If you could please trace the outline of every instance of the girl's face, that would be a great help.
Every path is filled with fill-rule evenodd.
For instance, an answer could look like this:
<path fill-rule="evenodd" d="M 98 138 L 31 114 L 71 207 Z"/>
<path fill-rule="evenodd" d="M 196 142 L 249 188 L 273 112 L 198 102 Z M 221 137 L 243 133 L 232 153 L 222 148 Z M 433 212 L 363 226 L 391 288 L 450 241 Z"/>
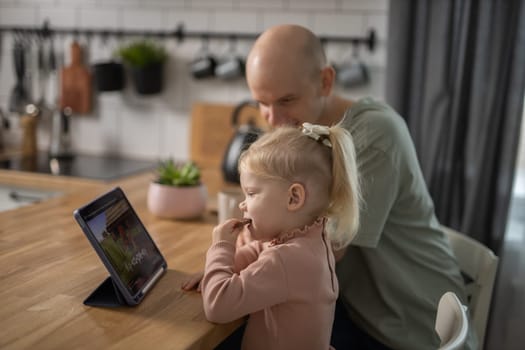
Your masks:
<path fill-rule="evenodd" d="M 245 196 L 244 200 L 239 206 L 245 218 L 251 219 L 251 223 L 247 227 L 253 239 L 264 241 L 268 241 L 276 237 L 282 232 L 287 229 L 286 224 L 289 220 L 288 199 L 288 189 L 290 184 L 283 180 L 268 179 L 257 175 L 249 171 L 241 171 L 240 176 L 240 183 Z"/>

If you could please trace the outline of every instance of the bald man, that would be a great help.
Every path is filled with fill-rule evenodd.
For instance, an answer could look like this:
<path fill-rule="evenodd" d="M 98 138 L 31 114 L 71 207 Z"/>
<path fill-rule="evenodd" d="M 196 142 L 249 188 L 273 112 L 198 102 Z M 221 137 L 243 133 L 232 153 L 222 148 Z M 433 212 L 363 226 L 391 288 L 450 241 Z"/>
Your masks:
<path fill-rule="evenodd" d="M 335 253 L 339 258 L 336 268 L 340 289 L 332 333 L 332 344 L 337 350 L 350 349 L 438 349 L 440 341 L 434 329 L 437 306 L 441 295 L 448 291 L 454 291 L 463 303 L 467 304 L 465 289 L 456 260 L 435 216 L 433 203 L 425 184 L 410 135 L 403 119 L 387 105 L 371 98 L 352 101 L 334 94 L 335 70 L 328 65 L 320 40 L 306 28 L 294 25 L 281 25 L 270 28 L 259 36 L 248 56 L 246 66 L 246 79 L 253 98 L 259 103 L 261 113 L 272 126 L 287 125 L 300 125 L 304 122 L 326 125 L 340 123 L 351 132 L 355 144 L 360 172 L 363 200 L 359 233 L 345 251 Z M 477 341 L 471 326 L 466 349 L 477 349 Z M 183 284 L 184 290 L 197 286 L 200 276 Z M 233 348 L 230 343 L 220 348 Z"/>
<path fill-rule="evenodd" d="M 408 130 L 402 118 L 387 105 L 369 98 L 353 101 L 334 94 L 335 71 L 327 62 L 320 40 L 306 28 L 294 25 L 280 25 L 269 29 L 259 36 L 248 56 L 246 67 L 246 79 L 253 98 L 258 102 L 262 114 L 272 126 L 288 124 L 299 125 L 304 122 L 329 125 L 341 122 L 353 135 L 361 174 L 363 202 L 359 233 L 337 263 L 337 273 L 340 284 L 340 293 L 333 330 L 332 343 L 337 349 L 436 349 L 441 342 L 434 330 L 437 305 L 441 295 L 448 291 L 454 291 L 463 303 L 467 303 L 464 284 L 455 258 L 435 216 L 433 203 L 425 184 Z M 476 348 L 476 336 L 471 332 L 467 348 Z"/>

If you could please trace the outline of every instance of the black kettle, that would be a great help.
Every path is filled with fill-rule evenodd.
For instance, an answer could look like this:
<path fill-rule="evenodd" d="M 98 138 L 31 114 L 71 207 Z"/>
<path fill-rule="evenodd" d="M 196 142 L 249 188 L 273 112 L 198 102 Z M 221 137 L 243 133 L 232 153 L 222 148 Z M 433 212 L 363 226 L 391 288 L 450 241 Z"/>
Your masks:
<path fill-rule="evenodd" d="M 238 169 L 238 161 L 240 154 L 264 132 L 256 126 L 253 118 L 250 118 L 247 124 L 238 125 L 239 121 L 238 121 L 241 111 L 246 107 L 258 107 L 257 103 L 251 100 L 247 100 L 238 104 L 232 112 L 232 124 L 236 130 L 226 149 L 222 163 L 222 171 L 224 180 L 228 182 L 240 184 Z"/>

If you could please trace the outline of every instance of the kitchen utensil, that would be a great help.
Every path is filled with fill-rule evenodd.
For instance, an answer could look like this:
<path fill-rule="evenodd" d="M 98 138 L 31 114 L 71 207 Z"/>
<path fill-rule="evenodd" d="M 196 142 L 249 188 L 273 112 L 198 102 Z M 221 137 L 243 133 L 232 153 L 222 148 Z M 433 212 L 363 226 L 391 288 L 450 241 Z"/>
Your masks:
<path fill-rule="evenodd" d="M 55 105 L 55 103 L 49 104 L 46 97 L 49 93 L 49 81 L 52 76 L 50 68 L 49 56 L 51 55 L 47 52 L 52 49 L 46 39 L 42 37 L 38 37 L 37 39 L 36 66 L 36 70 L 33 66 L 33 73 L 32 75 L 36 82 L 36 90 L 34 93 L 34 102 L 39 110 L 41 119 L 46 120 L 52 113 L 52 109 Z"/>
<path fill-rule="evenodd" d="M 23 156 L 32 156 L 36 155 L 37 151 L 37 140 L 36 129 L 39 116 L 40 112 L 37 106 L 33 104 L 29 104 L 26 106 L 25 113 L 21 116 L 20 123 L 23 130 L 22 137 L 22 144 L 21 148 Z"/>
<path fill-rule="evenodd" d="M 9 104 L 9 111 L 16 113 L 23 113 L 26 105 L 30 103 L 30 97 L 25 85 L 24 79 L 26 71 L 26 48 L 22 38 L 15 38 L 13 49 L 13 59 L 16 82 L 14 87 L 11 92 Z"/>
<path fill-rule="evenodd" d="M 255 125 L 254 118 L 250 118 L 247 124 L 238 125 L 239 116 L 243 109 L 249 107 L 256 108 L 258 107 L 256 101 L 248 100 L 242 102 L 235 107 L 232 114 L 232 124 L 236 130 L 226 149 L 222 163 L 222 171 L 225 182 L 240 183 L 239 178 L 239 174 L 237 169 L 238 159 L 241 153 L 263 133 L 262 130 Z"/>
<path fill-rule="evenodd" d="M 8 129 L 10 125 L 9 121 L 4 113 L 4 112 L 0 107 L 0 151 L 1 153 L 4 149 L 4 145 L 3 134 L 4 129 Z"/>
<path fill-rule="evenodd" d="M 62 68 L 61 73 L 61 78 L 60 101 L 59 105 L 61 110 L 63 110 L 67 107 L 71 108 L 72 113 L 85 114 L 90 113 L 92 106 L 92 78 L 88 68 L 84 64 L 82 61 L 82 48 L 76 40 L 71 45 L 71 65 Z"/>
<path fill-rule="evenodd" d="M 47 78 L 48 70 L 47 63 L 47 59 L 44 57 L 45 53 L 44 44 L 40 38 L 37 45 L 37 59 L 38 87 L 38 91 L 39 97 L 37 101 L 37 105 L 41 106 L 45 103 L 44 99 L 45 87 L 45 83 Z"/>
<path fill-rule="evenodd" d="M 55 111 L 52 118 L 51 133 L 51 138 L 49 152 L 50 158 L 71 158 L 73 155 L 71 148 L 70 123 L 70 119 L 72 115 L 72 110 L 69 106 L 60 111 Z"/>

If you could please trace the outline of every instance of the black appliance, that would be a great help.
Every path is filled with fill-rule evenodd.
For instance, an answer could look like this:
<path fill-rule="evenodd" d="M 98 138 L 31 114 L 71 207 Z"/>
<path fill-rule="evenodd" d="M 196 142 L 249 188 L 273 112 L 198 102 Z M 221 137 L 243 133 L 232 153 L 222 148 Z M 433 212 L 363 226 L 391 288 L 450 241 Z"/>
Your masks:
<path fill-rule="evenodd" d="M 264 132 L 256 126 L 254 118 L 249 118 L 248 123 L 246 124 L 239 125 L 239 117 L 244 108 L 249 107 L 254 108 L 258 108 L 257 102 L 250 100 L 242 102 L 236 106 L 232 113 L 232 125 L 236 130 L 226 149 L 221 166 L 224 180 L 233 183 L 240 183 L 238 169 L 238 161 L 240 154 Z"/>
<path fill-rule="evenodd" d="M 38 173 L 77 177 L 101 180 L 112 180 L 149 170 L 155 170 L 159 162 L 147 160 L 132 159 L 119 156 L 76 154 L 72 157 L 68 158 L 51 158 L 47 152 L 40 152 L 33 156 L 13 155 L 0 160 L 0 169 L 13 170 Z"/>

